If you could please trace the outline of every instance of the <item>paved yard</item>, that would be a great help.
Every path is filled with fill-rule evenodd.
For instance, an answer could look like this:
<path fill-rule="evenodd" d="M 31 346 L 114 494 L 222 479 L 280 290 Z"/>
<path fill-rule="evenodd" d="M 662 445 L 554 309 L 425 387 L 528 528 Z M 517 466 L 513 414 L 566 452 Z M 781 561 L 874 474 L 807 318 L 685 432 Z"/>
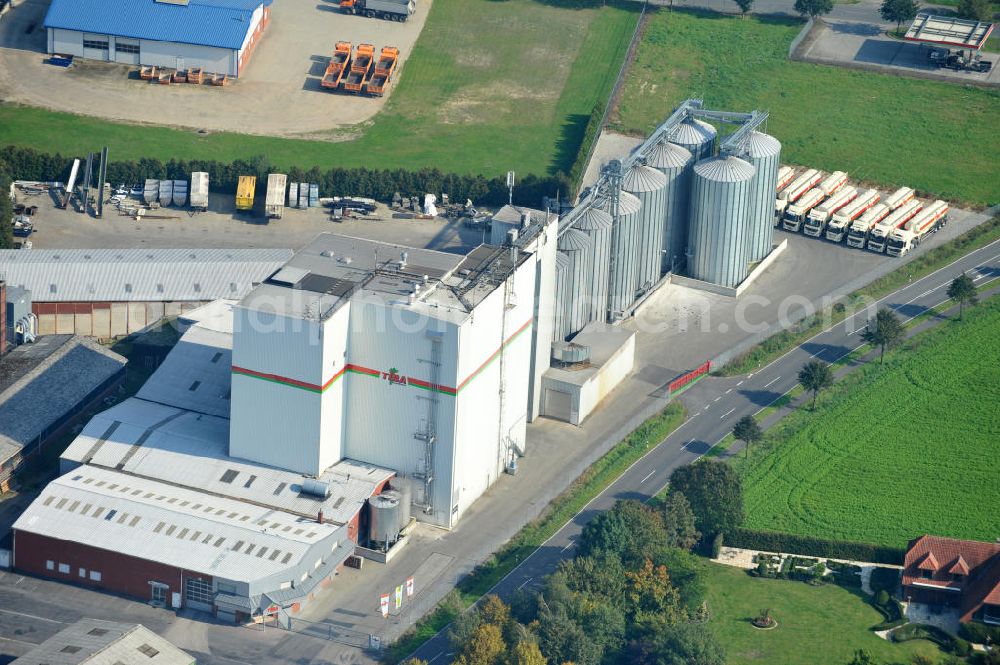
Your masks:
<path fill-rule="evenodd" d="M 67 69 L 46 64 L 44 19 L 49 0 L 23 0 L 0 21 L 0 99 L 121 121 L 161 124 L 203 130 L 286 136 L 328 134 L 317 138 L 343 139 L 351 136 L 328 135 L 331 130 L 360 123 L 374 116 L 389 97 L 373 98 L 325 92 L 319 84 L 336 41 L 399 47 L 401 67 L 409 56 L 432 5 L 432 0 L 420 0 L 415 14 L 405 24 L 342 14 L 333 0 L 277 0 L 271 7 L 271 21 L 242 78 L 225 88 L 181 84 L 162 86 L 138 80 L 137 67 L 80 60 Z"/>

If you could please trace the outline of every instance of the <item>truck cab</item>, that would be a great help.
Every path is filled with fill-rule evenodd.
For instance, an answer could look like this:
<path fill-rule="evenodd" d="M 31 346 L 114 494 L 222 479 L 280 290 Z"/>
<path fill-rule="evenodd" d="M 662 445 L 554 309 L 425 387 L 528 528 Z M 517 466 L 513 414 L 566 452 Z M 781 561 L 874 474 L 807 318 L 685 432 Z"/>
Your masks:
<path fill-rule="evenodd" d="M 890 214 L 890 209 L 888 205 L 879 203 L 862 215 L 860 219 L 852 223 L 847 235 L 847 245 L 854 248 L 863 249 L 868 239 L 869 232 L 882 220 Z"/>
<path fill-rule="evenodd" d="M 884 253 L 889 237 L 894 231 L 900 229 L 915 216 L 919 213 L 923 206 L 919 200 L 913 199 L 896 210 L 881 222 L 870 232 L 866 246 L 867 250 L 878 253 Z"/>
<path fill-rule="evenodd" d="M 788 206 L 783 218 L 782 227 L 787 231 L 794 232 L 798 232 L 810 211 L 822 201 L 825 195 L 822 190 L 817 187 L 808 191 L 798 200 L 794 203 Z"/>
<path fill-rule="evenodd" d="M 946 202 L 939 200 L 922 210 L 901 228 L 894 230 L 889 236 L 886 248 L 886 253 L 891 256 L 902 256 L 946 223 L 949 206 Z"/>
<path fill-rule="evenodd" d="M 803 234 L 814 237 L 821 237 L 827 224 L 835 213 L 854 200 L 857 196 L 857 189 L 852 186 L 848 186 L 841 189 L 835 194 L 809 212 L 804 224 Z"/>

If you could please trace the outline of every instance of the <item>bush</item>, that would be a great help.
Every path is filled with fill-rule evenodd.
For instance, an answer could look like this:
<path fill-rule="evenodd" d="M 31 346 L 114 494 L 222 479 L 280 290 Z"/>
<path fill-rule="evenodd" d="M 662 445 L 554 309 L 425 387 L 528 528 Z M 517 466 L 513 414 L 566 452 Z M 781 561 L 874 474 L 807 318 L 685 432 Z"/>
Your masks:
<path fill-rule="evenodd" d="M 901 626 L 907 622 L 901 604 L 893 598 L 885 590 L 881 590 L 870 600 L 873 607 L 883 615 L 884 621 L 872 627 L 873 631 L 889 630 Z M 878 602 L 884 598 L 886 602 Z"/>
<path fill-rule="evenodd" d="M 881 606 L 886 606 L 889 602 L 890 598 L 888 592 L 884 589 L 880 589 L 875 595 L 875 604 Z"/>
<path fill-rule="evenodd" d="M 892 568 L 877 567 L 872 572 L 870 579 L 870 585 L 873 591 L 885 590 L 890 596 L 894 595 L 899 586 L 900 570 Z"/>
<path fill-rule="evenodd" d="M 959 655 L 958 650 L 964 648 L 966 656 L 969 652 L 969 646 L 967 642 L 958 638 L 944 630 L 930 624 L 907 624 L 892 630 L 891 637 L 892 642 L 903 642 L 918 639 L 925 639 L 937 644 L 943 649 Z M 960 643 L 965 645 L 960 647 Z"/>
<path fill-rule="evenodd" d="M 952 640 L 952 645 L 951 650 L 954 655 L 961 657 L 967 657 L 971 652 L 971 646 L 969 642 L 959 637 L 954 637 Z"/>
<path fill-rule="evenodd" d="M 721 549 L 723 545 L 723 533 L 717 533 L 713 539 L 711 543 L 711 559 L 718 559 Z"/>
<path fill-rule="evenodd" d="M 979 644 L 986 644 L 987 640 L 991 644 L 1000 644 L 1000 626 L 990 626 L 977 622 L 961 623 L 959 630 L 959 636 L 969 642 Z"/>
<path fill-rule="evenodd" d="M 807 536 L 764 531 L 758 531 L 742 528 L 736 528 L 726 535 L 729 546 L 773 552 L 781 552 L 826 558 L 840 558 L 875 563 L 902 565 L 905 553 L 904 549 L 857 542 L 830 540 Z"/>

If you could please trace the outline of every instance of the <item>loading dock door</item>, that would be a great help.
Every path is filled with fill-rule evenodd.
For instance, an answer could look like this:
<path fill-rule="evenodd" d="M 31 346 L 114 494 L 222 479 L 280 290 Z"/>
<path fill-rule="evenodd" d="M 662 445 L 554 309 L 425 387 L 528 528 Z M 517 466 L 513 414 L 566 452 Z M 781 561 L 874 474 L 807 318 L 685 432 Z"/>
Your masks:
<path fill-rule="evenodd" d="M 134 65 L 140 64 L 140 44 L 138 40 L 134 40 L 122 38 L 115 39 L 115 60 L 120 63 Z"/>
<path fill-rule="evenodd" d="M 571 407 L 572 399 L 569 393 L 546 388 L 544 395 L 543 415 L 567 422 L 571 422 Z"/>
<path fill-rule="evenodd" d="M 196 578 L 185 578 L 184 599 L 184 605 L 189 608 L 209 612 L 213 612 L 213 592 L 211 582 L 204 581 Z"/>

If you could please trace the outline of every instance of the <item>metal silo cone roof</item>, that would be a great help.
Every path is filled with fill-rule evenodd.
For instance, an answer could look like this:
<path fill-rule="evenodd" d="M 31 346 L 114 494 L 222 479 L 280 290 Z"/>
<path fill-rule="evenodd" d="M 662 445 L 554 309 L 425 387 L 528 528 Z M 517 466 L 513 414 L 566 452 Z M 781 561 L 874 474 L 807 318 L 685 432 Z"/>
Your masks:
<path fill-rule="evenodd" d="M 600 204 L 595 202 L 595 205 L 589 207 L 577 217 L 573 224 L 573 228 L 586 231 L 589 230 L 595 230 L 610 229 L 614 222 L 608 213 L 596 206 Z"/>
<path fill-rule="evenodd" d="M 696 174 L 706 179 L 718 182 L 740 182 L 752 178 L 755 172 L 754 166 L 742 159 L 731 156 L 717 157 L 699 161 L 694 168 Z"/>
<path fill-rule="evenodd" d="M 680 124 L 677 129 L 671 140 L 684 145 L 697 145 L 714 139 L 717 133 L 716 129 L 708 123 L 695 118 L 690 118 Z"/>
<path fill-rule="evenodd" d="M 666 186 L 667 182 L 666 176 L 652 167 L 637 164 L 628 169 L 624 175 L 622 181 L 622 189 L 628 192 L 636 193 L 656 191 Z"/>
<path fill-rule="evenodd" d="M 556 269 L 561 271 L 562 270 L 568 270 L 572 264 L 571 260 L 565 253 L 561 252 L 556 252 Z"/>
<path fill-rule="evenodd" d="M 561 251 L 567 251 L 571 252 L 589 250 L 592 244 L 588 235 L 581 231 L 571 228 L 565 231 L 559 238 L 558 243 L 558 249 Z"/>
<path fill-rule="evenodd" d="M 618 211 L 619 215 L 625 215 L 637 213 L 641 208 L 642 205 L 640 200 L 635 196 L 623 190 L 619 195 L 619 202 Z"/>
<path fill-rule="evenodd" d="M 751 135 L 747 142 L 746 147 L 747 154 L 754 159 L 760 159 L 780 154 L 781 148 L 780 142 L 775 137 L 754 131 Z"/>
<path fill-rule="evenodd" d="M 650 149 L 646 156 L 646 165 L 653 168 L 660 169 L 664 169 L 683 168 L 692 158 L 692 153 L 684 147 L 665 141 L 656 145 Z"/>

